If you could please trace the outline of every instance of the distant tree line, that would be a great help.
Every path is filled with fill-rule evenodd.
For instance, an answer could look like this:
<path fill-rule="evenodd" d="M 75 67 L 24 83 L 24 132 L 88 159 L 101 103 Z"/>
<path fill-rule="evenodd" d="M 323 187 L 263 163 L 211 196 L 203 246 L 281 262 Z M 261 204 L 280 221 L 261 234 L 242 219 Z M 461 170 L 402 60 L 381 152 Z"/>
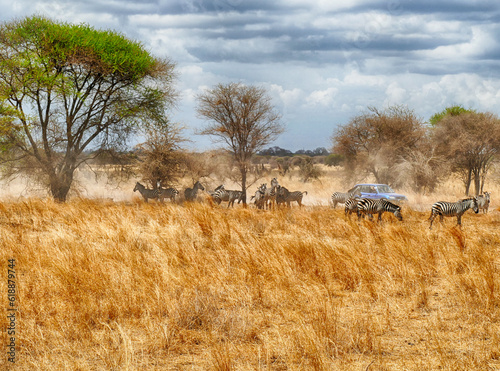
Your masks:
<path fill-rule="evenodd" d="M 261 156 L 268 156 L 281 157 L 299 155 L 303 155 L 312 157 L 321 156 L 326 156 L 330 154 L 330 153 L 326 148 L 322 147 L 318 147 L 313 150 L 306 150 L 302 149 L 294 152 L 290 151 L 291 150 L 284 149 L 278 146 L 274 146 L 256 153 Z"/>
<path fill-rule="evenodd" d="M 470 195 L 472 186 L 476 195 L 482 193 L 487 176 L 500 151 L 500 119 L 494 114 L 487 112 L 479 112 L 459 106 L 449 107 L 431 117 L 428 123 L 417 116 L 414 111 L 404 106 L 394 106 L 381 110 L 370 106 L 367 111 L 353 118 L 346 124 L 335 130 L 332 137 L 333 151 L 343 157 L 343 163 L 347 177 L 353 180 L 364 179 L 367 175 L 374 177 L 377 182 L 400 186 L 406 185 L 419 192 L 431 191 L 442 181 L 448 179 L 453 173 L 463 181 L 465 194 Z"/>

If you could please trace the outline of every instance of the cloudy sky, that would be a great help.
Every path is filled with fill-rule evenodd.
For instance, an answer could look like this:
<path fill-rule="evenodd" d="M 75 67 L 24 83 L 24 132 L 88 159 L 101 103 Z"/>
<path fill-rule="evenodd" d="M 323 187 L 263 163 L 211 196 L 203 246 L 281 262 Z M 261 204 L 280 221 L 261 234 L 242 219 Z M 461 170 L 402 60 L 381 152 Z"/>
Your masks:
<path fill-rule="evenodd" d="M 172 119 L 186 125 L 193 149 L 211 149 L 210 139 L 193 134 L 205 124 L 195 114 L 195 97 L 199 92 L 218 83 L 236 82 L 264 86 L 273 98 L 275 106 L 281 113 L 287 129 L 273 145 L 292 150 L 331 147 L 330 137 L 337 126 L 344 124 L 370 106 L 381 108 L 402 103 L 414 110 L 423 120 L 451 105 L 458 104 L 479 110 L 500 114 L 500 5 L 498 1 L 452 0 L 315 0 L 56 0 L 52 1 L 0 0 L 0 22 L 35 14 L 48 16 L 55 20 L 76 23 L 86 23 L 100 29 L 113 29 L 141 42 L 156 56 L 169 58 L 176 63 L 179 76 L 177 87 L 182 95 Z"/>

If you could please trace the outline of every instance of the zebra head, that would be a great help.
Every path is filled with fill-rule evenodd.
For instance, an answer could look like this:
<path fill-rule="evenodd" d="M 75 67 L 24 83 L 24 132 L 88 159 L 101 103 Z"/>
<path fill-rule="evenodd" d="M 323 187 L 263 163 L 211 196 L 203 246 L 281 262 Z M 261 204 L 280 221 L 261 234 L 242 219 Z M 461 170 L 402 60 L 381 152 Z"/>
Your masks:
<path fill-rule="evenodd" d="M 138 182 L 136 182 L 136 184 L 133 191 L 134 191 L 134 192 L 139 190 L 140 191 L 142 189 L 144 189 L 144 186 Z"/>
<path fill-rule="evenodd" d="M 477 197 L 473 197 L 472 200 L 472 207 L 473 211 L 477 214 L 479 212 L 478 199 Z"/>
<path fill-rule="evenodd" d="M 193 189 L 193 190 L 196 189 L 204 191 L 205 189 L 202 184 L 198 181 L 194 184 Z"/>
<path fill-rule="evenodd" d="M 397 206 L 397 208 L 394 213 L 394 216 L 400 221 L 404 220 L 403 219 L 403 217 L 401 211 L 401 207 Z"/>
<path fill-rule="evenodd" d="M 273 178 L 271 181 L 271 188 L 275 188 L 275 187 L 279 186 L 279 184 L 276 178 Z"/>

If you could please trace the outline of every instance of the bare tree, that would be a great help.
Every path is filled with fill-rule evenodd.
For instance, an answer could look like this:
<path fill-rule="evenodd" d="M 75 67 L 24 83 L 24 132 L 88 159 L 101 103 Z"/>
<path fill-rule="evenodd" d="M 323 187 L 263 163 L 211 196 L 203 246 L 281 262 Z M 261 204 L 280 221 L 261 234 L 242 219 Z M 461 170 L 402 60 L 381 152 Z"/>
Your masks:
<path fill-rule="evenodd" d="M 265 89 L 261 87 L 249 86 L 238 83 L 220 84 L 206 91 L 197 97 L 198 103 L 197 112 L 201 118 L 205 119 L 210 122 L 200 133 L 214 138 L 216 142 L 221 142 L 232 155 L 240 174 L 241 185 L 244 196 L 243 201 L 246 205 L 247 176 L 251 165 L 251 157 L 257 152 L 277 138 L 284 130 L 281 120 L 281 115 L 275 111 L 270 98 Z"/>
<path fill-rule="evenodd" d="M 182 136 L 182 132 L 183 128 L 176 124 L 171 123 L 167 121 L 162 123 L 148 123 L 143 130 L 146 138 L 146 141 L 138 146 L 140 163 L 139 170 L 142 175 L 143 180 L 154 188 L 158 186 L 166 188 L 176 182 L 181 175 L 181 168 L 184 162 L 184 155 L 181 151 L 181 145 L 185 140 Z"/>
<path fill-rule="evenodd" d="M 374 176 L 377 182 L 393 184 L 398 182 L 394 167 L 406 158 L 408 154 L 419 148 L 426 140 L 427 135 L 425 126 L 413 111 L 404 106 L 392 106 L 383 111 L 370 107 L 368 112 L 355 117 L 347 124 L 338 128 L 332 137 L 333 147 L 333 152 L 343 156 L 345 168 L 358 177 L 365 174 L 370 174 Z"/>

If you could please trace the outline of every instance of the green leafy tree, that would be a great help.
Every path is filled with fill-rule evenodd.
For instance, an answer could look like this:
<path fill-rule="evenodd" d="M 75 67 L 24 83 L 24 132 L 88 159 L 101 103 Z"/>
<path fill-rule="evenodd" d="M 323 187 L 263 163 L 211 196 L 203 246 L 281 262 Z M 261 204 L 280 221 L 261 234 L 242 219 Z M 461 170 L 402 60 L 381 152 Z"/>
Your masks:
<path fill-rule="evenodd" d="M 284 130 L 280 121 L 281 117 L 275 110 L 265 89 L 263 88 L 236 83 L 220 84 L 198 96 L 198 104 L 197 111 L 200 117 L 210 122 L 199 134 L 212 136 L 215 140 L 223 143 L 232 156 L 239 172 L 242 191 L 246 194 L 248 173 L 251 168 L 251 159 L 253 155 L 277 138 Z M 246 195 L 243 201 L 246 204 Z"/>
<path fill-rule="evenodd" d="M 442 111 L 435 114 L 430 118 L 429 123 L 433 126 L 434 126 L 445 117 L 449 117 L 458 116 L 464 113 L 474 113 L 475 111 L 470 109 L 466 109 L 462 106 L 460 105 L 456 105 L 454 106 L 448 107 L 446 108 Z"/>
<path fill-rule="evenodd" d="M 4 164 L 8 165 L 9 175 L 22 172 L 38 176 L 38 180 L 48 187 L 55 200 L 65 201 L 72 184 L 75 170 L 89 159 L 89 153 L 97 154 L 101 151 L 124 146 L 130 134 L 144 122 L 152 121 L 163 122 L 166 110 L 174 104 L 176 94 L 173 88 L 174 66 L 170 61 L 156 58 L 146 51 L 140 43 L 132 41 L 117 32 L 96 30 L 86 24 L 76 25 L 56 22 L 43 17 L 34 16 L 0 25 L 0 140 Z"/>

